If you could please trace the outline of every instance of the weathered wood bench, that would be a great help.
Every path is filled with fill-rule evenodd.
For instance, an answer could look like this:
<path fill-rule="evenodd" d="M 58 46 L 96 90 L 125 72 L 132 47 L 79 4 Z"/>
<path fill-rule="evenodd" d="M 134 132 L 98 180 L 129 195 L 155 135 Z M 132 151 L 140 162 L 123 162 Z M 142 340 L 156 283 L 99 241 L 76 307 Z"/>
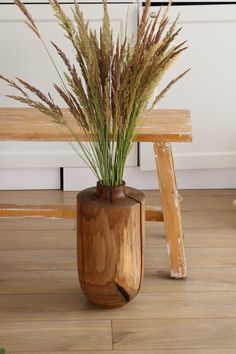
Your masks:
<path fill-rule="evenodd" d="M 136 142 L 153 142 L 160 190 L 162 209 L 147 207 L 146 212 L 146 221 L 164 221 L 169 259 L 170 259 L 171 277 L 176 278 L 185 278 L 187 273 L 184 248 L 179 196 L 176 184 L 174 165 L 171 147 L 171 142 L 189 142 L 192 140 L 190 112 L 186 110 L 152 110 L 154 111 L 144 113 L 140 119 L 137 128 Z M 61 127 L 50 121 L 48 117 L 35 110 L 27 108 L 0 108 L 0 140 L 7 141 L 74 141 L 71 135 L 65 128 Z M 24 205 L 2 204 L 0 207 L 0 217 L 14 217 L 75 218 L 76 214 L 74 206 L 46 205 L 37 206 L 33 205 Z M 73 119 L 67 111 L 65 111 L 66 116 L 81 142 L 93 138 L 85 136 L 81 130 L 77 127 Z"/>

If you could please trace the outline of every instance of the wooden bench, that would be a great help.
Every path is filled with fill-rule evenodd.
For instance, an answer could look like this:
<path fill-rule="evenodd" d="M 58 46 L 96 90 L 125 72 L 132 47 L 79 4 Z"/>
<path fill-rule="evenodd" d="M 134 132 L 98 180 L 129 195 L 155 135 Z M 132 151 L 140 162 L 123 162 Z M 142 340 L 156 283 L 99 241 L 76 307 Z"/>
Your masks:
<path fill-rule="evenodd" d="M 176 184 L 174 165 L 171 147 L 171 142 L 189 142 L 192 140 L 190 112 L 186 110 L 154 110 L 150 112 L 146 111 L 140 119 L 138 123 L 137 130 L 136 141 L 141 142 L 153 142 L 158 177 L 159 181 L 162 209 L 147 207 L 146 212 L 146 221 L 164 221 L 167 244 L 167 249 L 170 261 L 171 277 L 176 278 L 182 278 L 186 277 L 187 273 L 184 248 L 179 196 Z M 57 125 L 50 120 L 50 118 L 33 109 L 27 108 L 0 108 L 0 140 L 5 141 L 73 141 L 72 135 L 65 128 Z M 41 217 L 73 218 L 77 215 L 74 206 L 46 205 L 41 206 L 4 204 L 0 206 L 0 217 Z M 93 138 L 85 136 L 76 124 L 68 111 L 65 111 L 65 115 L 76 133 L 81 142 Z"/>

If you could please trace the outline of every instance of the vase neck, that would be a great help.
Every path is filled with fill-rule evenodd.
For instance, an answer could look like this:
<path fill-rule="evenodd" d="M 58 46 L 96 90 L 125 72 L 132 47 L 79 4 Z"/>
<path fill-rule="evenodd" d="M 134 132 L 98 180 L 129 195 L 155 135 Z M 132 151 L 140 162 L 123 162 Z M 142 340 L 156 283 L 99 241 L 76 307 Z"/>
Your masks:
<path fill-rule="evenodd" d="M 97 182 L 97 193 L 99 197 L 99 198 L 109 200 L 112 202 L 125 196 L 125 182 L 122 183 L 122 185 L 115 187 L 108 186 L 104 186 L 99 182 Z"/>

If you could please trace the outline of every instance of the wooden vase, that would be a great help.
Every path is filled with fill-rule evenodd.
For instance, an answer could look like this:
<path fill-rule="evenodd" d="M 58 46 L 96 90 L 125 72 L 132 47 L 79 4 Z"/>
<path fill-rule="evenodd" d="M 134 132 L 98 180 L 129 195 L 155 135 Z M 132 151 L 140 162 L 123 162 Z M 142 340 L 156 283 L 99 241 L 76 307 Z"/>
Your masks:
<path fill-rule="evenodd" d="M 79 278 L 81 286 L 83 292 L 91 302 L 106 307 L 118 307 L 127 303 L 137 295 L 141 286 L 144 262 L 143 255 L 145 228 L 145 197 L 143 193 L 133 188 L 126 187 L 124 182 L 122 186 L 116 187 L 106 187 L 98 183 L 96 187 L 86 189 L 80 192 L 77 197 L 78 222 L 77 227 L 78 269 Z"/>

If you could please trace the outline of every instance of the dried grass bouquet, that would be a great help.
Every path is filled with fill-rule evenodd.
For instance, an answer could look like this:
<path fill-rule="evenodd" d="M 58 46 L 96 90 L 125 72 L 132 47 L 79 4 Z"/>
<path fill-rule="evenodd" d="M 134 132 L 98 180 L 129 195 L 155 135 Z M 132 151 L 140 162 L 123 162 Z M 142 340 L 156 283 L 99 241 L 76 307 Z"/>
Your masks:
<path fill-rule="evenodd" d="M 73 21 L 66 15 L 57 0 L 48 0 L 66 36 L 73 46 L 75 54 L 75 64 L 71 63 L 66 54 L 55 43 L 50 42 L 65 64 L 66 72 L 60 73 L 44 41 L 34 20 L 21 0 L 14 1 L 26 18 L 26 23 L 42 43 L 59 76 L 60 84 L 53 84 L 54 88 L 64 101 L 76 122 L 86 135 L 94 137 L 93 141 L 86 143 L 81 143 L 58 105 L 54 103 L 51 95 L 42 93 L 39 89 L 19 78 L 14 81 L 0 76 L 5 81 L 19 92 L 19 96 L 8 96 L 40 111 L 51 117 L 55 122 L 68 128 L 80 147 L 80 155 L 96 176 L 100 183 L 106 186 L 118 186 L 122 184 L 125 162 L 135 137 L 137 120 L 146 107 L 163 76 L 180 53 L 186 49 L 185 42 L 176 45 L 172 44 L 181 29 L 176 29 L 177 19 L 170 25 L 168 15 L 170 4 L 165 10 L 161 8 L 154 19 L 150 19 L 148 15 L 151 0 L 147 0 L 138 29 L 137 37 L 133 45 L 126 36 L 122 42 L 119 37 L 114 43 L 107 6 L 107 1 L 103 0 L 104 15 L 100 33 L 91 30 L 85 20 L 78 4 L 76 2 L 73 11 Z M 185 75 L 186 71 L 166 86 L 153 101 L 152 107 L 154 107 L 175 82 Z"/>

